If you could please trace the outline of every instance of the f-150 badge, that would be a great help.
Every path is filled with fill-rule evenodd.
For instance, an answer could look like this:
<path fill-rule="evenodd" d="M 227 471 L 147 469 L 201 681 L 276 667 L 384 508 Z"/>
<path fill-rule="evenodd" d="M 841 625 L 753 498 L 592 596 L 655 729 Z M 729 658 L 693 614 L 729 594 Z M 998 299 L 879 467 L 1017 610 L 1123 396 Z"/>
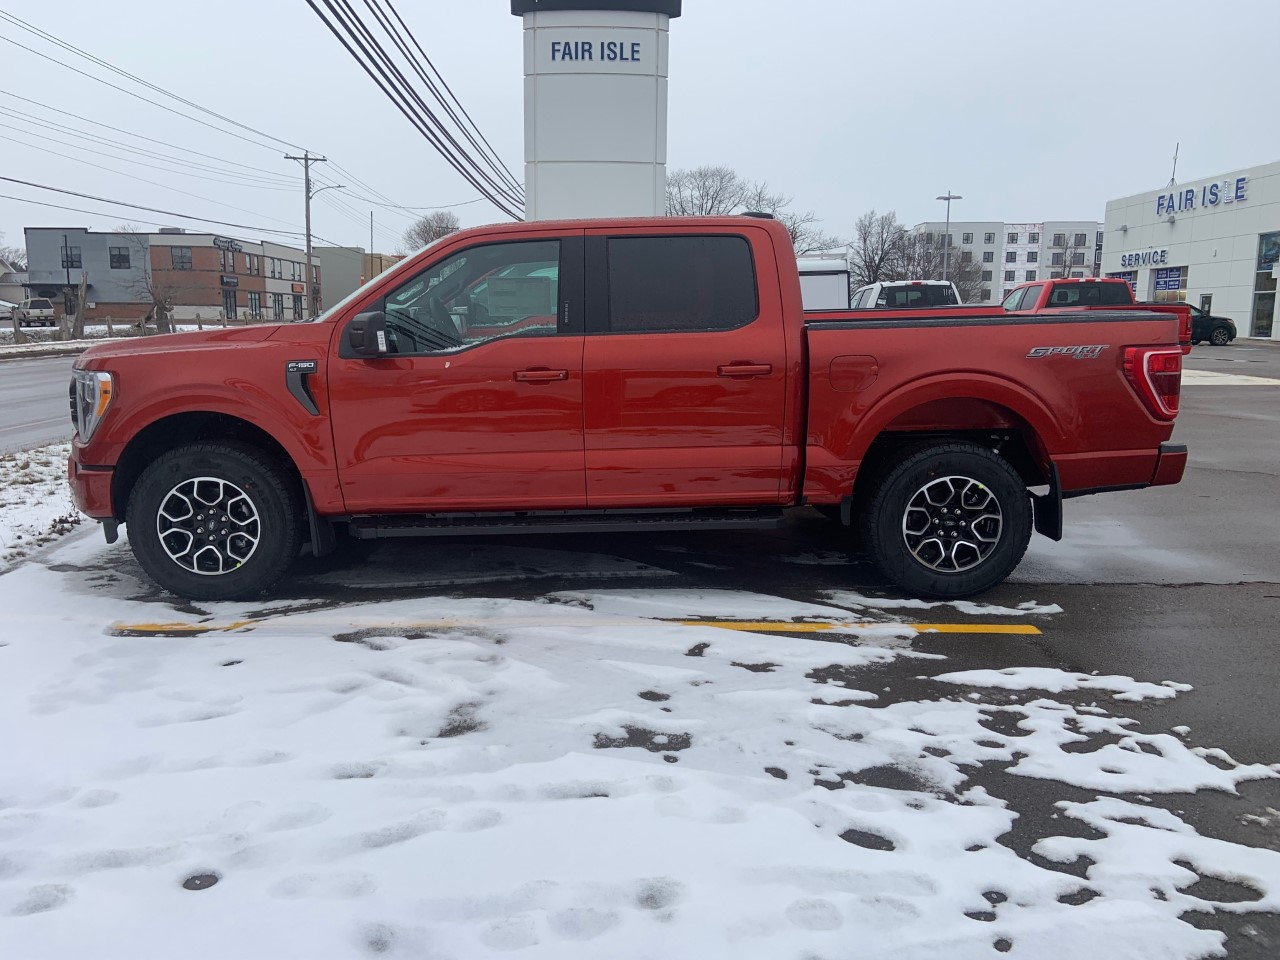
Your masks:
<path fill-rule="evenodd" d="M 1055 346 L 1047 347 L 1034 347 L 1027 353 L 1027 358 L 1040 358 L 1058 355 L 1071 356 L 1077 359 L 1093 359 L 1098 357 L 1107 346 L 1103 344 L 1096 345 Z"/>

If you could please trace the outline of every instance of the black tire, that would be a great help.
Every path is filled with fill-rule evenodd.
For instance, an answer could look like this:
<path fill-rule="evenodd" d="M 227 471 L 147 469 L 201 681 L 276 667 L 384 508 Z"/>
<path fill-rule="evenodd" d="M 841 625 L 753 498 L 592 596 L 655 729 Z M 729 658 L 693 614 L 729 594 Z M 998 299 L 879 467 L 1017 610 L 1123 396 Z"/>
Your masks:
<path fill-rule="evenodd" d="M 129 496 L 125 517 L 131 548 L 140 565 L 161 587 L 190 600 L 218 600 L 247 598 L 262 594 L 283 575 L 299 554 L 302 534 L 302 513 L 297 485 L 276 460 L 251 445 L 223 441 L 180 446 L 158 457 L 142 472 Z M 158 521 L 163 504 L 168 516 L 178 516 L 172 505 L 184 502 L 192 505 L 192 516 L 171 520 L 165 544 Z M 187 525 L 200 530 L 199 537 L 191 530 L 178 529 Z M 192 486 L 199 477 L 202 488 L 197 492 Z M 216 491 L 220 507 L 212 506 Z M 200 546 L 207 533 L 212 541 Z M 170 550 L 183 555 L 176 560 Z"/>
<path fill-rule="evenodd" d="M 1231 340 L 1230 330 L 1224 326 L 1218 326 L 1212 330 L 1210 338 L 1210 343 L 1216 346 L 1226 346 Z"/>
<path fill-rule="evenodd" d="M 1191 345 L 1195 346 L 1200 344 L 1202 341 L 1197 339 L 1193 339 L 1190 341 Z"/>
<path fill-rule="evenodd" d="M 887 579 L 912 595 L 940 599 L 953 599 L 976 595 L 1003 581 L 1021 561 L 1032 531 L 1032 507 L 1024 482 L 1008 462 L 987 448 L 966 441 L 932 445 L 909 453 L 881 476 L 867 498 L 859 519 L 866 551 Z M 998 507 L 998 518 L 989 510 L 992 502 Z M 919 532 L 908 528 L 923 523 Z M 956 539 L 946 542 L 947 532 Z"/>

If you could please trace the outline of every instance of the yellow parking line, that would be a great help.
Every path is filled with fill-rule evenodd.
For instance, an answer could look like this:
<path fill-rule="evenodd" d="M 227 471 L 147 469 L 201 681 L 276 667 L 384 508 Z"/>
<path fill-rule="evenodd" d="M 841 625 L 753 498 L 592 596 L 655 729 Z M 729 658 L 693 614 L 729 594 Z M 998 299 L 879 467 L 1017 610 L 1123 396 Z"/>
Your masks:
<path fill-rule="evenodd" d="M 959 634 L 1000 635 L 1039 635 L 1042 630 L 1031 624 L 849 622 L 737 620 L 672 620 L 656 618 L 661 622 L 690 627 L 709 627 L 746 632 L 781 633 L 859 632 L 878 627 L 901 627 L 923 633 L 929 632 Z M 242 620 L 225 623 L 200 623 L 166 622 L 125 624 L 117 623 L 108 628 L 108 633 L 117 636 L 195 636 L 208 633 L 236 631 L 255 627 L 266 621 Z M 454 629 L 469 626 L 465 621 L 441 621 L 365 624 L 380 630 L 403 630 L 409 632 L 437 629 Z M 528 626 L 550 626 L 547 621 L 534 618 L 521 618 L 518 624 Z M 349 630 L 362 629 L 361 624 L 355 621 L 344 621 L 339 625 Z M 483 626 L 504 626 L 503 620 L 484 621 Z"/>
<path fill-rule="evenodd" d="M 750 632 L 768 632 L 809 633 L 839 631 L 859 631 L 881 626 L 901 626 L 920 632 L 972 634 L 1039 635 L 1041 630 L 1032 624 L 988 624 L 954 623 L 910 624 L 891 622 L 854 622 L 840 623 L 818 622 L 679 620 L 674 622 L 686 626 L 703 626 Z"/>

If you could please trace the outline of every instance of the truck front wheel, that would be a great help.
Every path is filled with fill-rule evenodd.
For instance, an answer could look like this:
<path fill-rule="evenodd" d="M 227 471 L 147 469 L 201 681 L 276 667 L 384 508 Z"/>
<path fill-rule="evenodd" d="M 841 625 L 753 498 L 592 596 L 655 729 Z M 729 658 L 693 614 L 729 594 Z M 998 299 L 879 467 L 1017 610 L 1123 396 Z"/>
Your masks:
<path fill-rule="evenodd" d="M 162 587 L 190 600 L 222 600 L 258 596 L 280 578 L 299 553 L 301 533 L 300 510 L 295 486 L 276 461 L 252 446 L 226 441 L 181 446 L 156 458 L 138 478 L 127 503 L 126 522 L 131 548 L 141 567 Z"/>
<path fill-rule="evenodd" d="M 978 594 L 1004 580 L 1020 561 L 1026 549 L 1032 528 L 1032 510 L 1026 486 L 1010 464 L 991 450 L 969 442 L 953 442 L 918 449 L 882 475 L 861 516 L 864 543 L 873 561 L 891 582 L 912 594 L 929 598 L 952 599 Z"/>

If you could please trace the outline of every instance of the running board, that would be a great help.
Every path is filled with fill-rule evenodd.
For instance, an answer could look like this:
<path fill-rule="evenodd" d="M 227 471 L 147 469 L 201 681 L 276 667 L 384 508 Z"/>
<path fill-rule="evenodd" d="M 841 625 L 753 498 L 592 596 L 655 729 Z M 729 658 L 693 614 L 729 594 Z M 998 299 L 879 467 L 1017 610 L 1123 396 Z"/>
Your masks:
<path fill-rule="evenodd" d="M 494 536 L 542 533 L 640 532 L 678 530 L 702 530 L 777 529 L 784 522 L 781 507 L 718 509 L 552 511 L 414 514 L 406 515 L 357 516 L 348 521 L 350 533 L 356 539 L 405 537 L 482 535 Z"/>

